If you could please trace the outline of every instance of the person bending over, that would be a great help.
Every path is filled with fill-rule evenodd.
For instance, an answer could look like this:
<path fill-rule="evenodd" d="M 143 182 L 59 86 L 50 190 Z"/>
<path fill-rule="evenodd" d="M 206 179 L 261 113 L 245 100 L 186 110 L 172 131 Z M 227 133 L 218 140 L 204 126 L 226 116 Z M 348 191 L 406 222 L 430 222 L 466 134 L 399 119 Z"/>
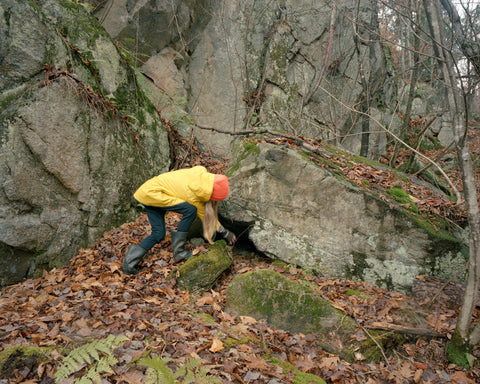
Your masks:
<path fill-rule="evenodd" d="M 124 259 L 122 269 L 125 274 L 135 274 L 139 272 L 137 267 L 147 252 L 156 244 L 162 241 L 166 235 L 165 218 L 168 211 L 175 212 L 183 215 L 176 231 L 171 231 L 171 239 L 173 255 L 175 262 L 189 259 L 193 254 L 184 248 L 188 232 L 194 220 L 198 216 L 203 225 L 203 235 L 208 242 L 212 244 L 215 233 L 219 233 L 231 246 L 236 240 L 236 235 L 222 226 L 218 219 L 218 202 L 226 198 L 229 193 L 229 181 L 225 175 L 209 173 L 204 166 L 195 166 L 195 167 L 168 172 L 159 175 L 148 180 L 138 188 L 134 195 L 135 200 L 144 206 L 151 228 L 151 234 L 144 239 L 139 245 L 131 245 L 128 250 Z"/>

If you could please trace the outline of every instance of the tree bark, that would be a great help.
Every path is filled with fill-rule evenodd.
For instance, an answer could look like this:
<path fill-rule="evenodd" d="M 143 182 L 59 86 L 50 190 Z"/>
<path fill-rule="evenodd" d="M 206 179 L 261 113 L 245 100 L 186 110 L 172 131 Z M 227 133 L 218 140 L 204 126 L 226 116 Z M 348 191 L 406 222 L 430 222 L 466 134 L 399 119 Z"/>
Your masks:
<path fill-rule="evenodd" d="M 440 0 L 441 4 L 449 16 L 454 39 L 458 44 L 462 52 L 473 66 L 477 74 L 480 75 L 480 48 L 478 44 L 472 44 L 464 30 L 461 21 L 460 17 L 455 7 L 450 0 Z"/>
<path fill-rule="evenodd" d="M 362 95 L 360 117 L 362 130 L 360 156 L 368 157 L 369 153 L 370 131 L 370 109 L 372 101 L 375 97 L 384 74 L 383 70 L 384 66 L 376 63 L 378 59 L 376 49 L 380 43 L 378 36 L 380 35 L 378 21 L 378 9 L 376 1 L 371 1 L 371 18 L 368 26 L 365 27 L 369 30 L 368 40 L 370 68 L 370 72 L 368 75 L 363 66 L 363 60 L 361 48 L 362 43 L 359 38 L 358 26 L 360 25 L 358 21 L 354 23 L 354 37 L 355 47 L 359 64 L 358 69 L 360 76 L 363 89 Z M 360 13 L 360 0 L 357 3 L 357 13 Z"/>
<path fill-rule="evenodd" d="M 480 265 L 480 216 L 472 162 L 468 147 L 466 113 L 464 102 L 457 80 L 455 70 L 456 66 L 452 56 L 452 51 L 448 49 L 442 35 L 440 8 L 440 2 L 446 7 L 447 12 L 452 12 L 452 9 L 447 9 L 452 4 L 447 0 L 424 0 L 425 11 L 430 14 L 432 23 L 433 40 L 440 46 L 441 64 L 444 78 L 449 89 L 447 99 L 448 105 L 453 118 L 453 127 L 456 149 L 462 177 L 464 192 L 464 197 L 470 231 L 469 249 L 468 277 L 462 306 L 457 323 L 453 340 L 456 363 L 465 366 L 469 365 L 467 354 L 471 351 L 471 347 L 480 341 L 480 324 L 476 326 L 474 330 L 470 333 L 472 325 L 472 314 L 476 302 L 479 287 Z M 451 17 L 451 27 L 455 35 L 462 31 L 457 24 L 460 20 Z M 463 51 L 468 60 L 472 59 L 469 55 L 469 51 Z M 456 36 L 456 41 L 462 41 L 461 36 Z M 449 357 L 454 356 L 450 353 L 454 350 L 449 350 Z"/>

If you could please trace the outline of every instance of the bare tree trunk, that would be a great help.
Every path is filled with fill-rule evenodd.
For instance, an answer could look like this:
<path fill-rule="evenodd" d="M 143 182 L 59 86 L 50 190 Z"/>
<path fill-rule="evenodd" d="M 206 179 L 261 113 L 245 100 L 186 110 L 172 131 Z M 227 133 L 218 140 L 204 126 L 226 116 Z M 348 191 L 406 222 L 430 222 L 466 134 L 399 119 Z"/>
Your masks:
<path fill-rule="evenodd" d="M 455 7 L 450 0 L 440 0 L 443 7 L 449 15 L 454 38 L 458 44 L 463 53 L 467 58 L 474 68 L 476 73 L 480 75 L 480 48 L 478 44 L 472 44 L 472 42 L 468 37 L 467 33 L 465 33 L 464 29 L 461 23 L 460 17 Z"/>
<path fill-rule="evenodd" d="M 453 338 L 448 347 L 449 358 L 457 364 L 468 368 L 470 364 L 469 356 L 473 346 L 480 341 L 480 328 L 479 324 L 471 333 L 472 321 L 472 315 L 480 284 L 480 213 L 477 200 L 477 195 L 472 162 L 468 147 L 466 118 L 464 100 L 458 85 L 455 70 L 455 63 L 452 57 L 452 51 L 447 47 L 442 35 L 440 12 L 440 0 L 423 0 L 426 12 L 431 16 L 433 39 L 440 47 L 440 52 L 442 61 L 441 65 L 445 81 L 449 89 L 447 100 L 453 119 L 453 125 L 456 149 L 462 177 L 464 192 L 464 196 L 470 232 L 469 245 L 469 267 L 466 288 L 462 306 Z M 453 26 L 453 31 L 458 31 L 458 27 Z M 443 4 L 448 0 L 441 0 Z"/>
<path fill-rule="evenodd" d="M 380 84 L 384 77 L 383 66 L 376 63 L 380 59 L 376 50 L 380 43 L 379 39 L 378 12 L 377 1 L 371 0 L 371 6 L 372 10 L 369 25 L 366 27 L 369 31 L 369 42 L 368 40 L 369 50 L 370 72 L 368 75 L 363 66 L 363 61 L 362 52 L 360 48 L 365 42 L 360 41 L 358 29 L 358 22 L 354 22 L 354 37 L 355 47 L 359 63 L 358 68 L 360 75 L 363 91 L 361 97 L 360 121 L 362 122 L 362 131 L 360 155 L 366 157 L 369 155 L 370 129 L 370 108 L 373 100 L 378 92 Z M 357 3 L 357 12 L 360 13 L 360 0 Z"/>
<path fill-rule="evenodd" d="M 412 109 L 413 101 L 415 97 L 418 77 L 420 69 L 420 58 L 419 51 L 420 41 L 419 37 L 421 17 L 420 6 L 419 9 L 414 11 L 412 10 L 410 17 L 415 21 L 415 26 L 412 21 L 412 27 L 414 31 L 413 60 L 413 66 L 411 75 L 409 92 L 406 109 L 400 132 L 403 136 L 402 138 L 406 141 L 408 140 L 408 125 L 410 120 Z M 394 152 L 390 161 L 390 165 L 394 168 L 400 147 L 400 143 L 396 143 Z M 415 153 L 413 152 L 407 166 L 406 172 L 409 172 L 415 158 Z M 414 17 L 414 13 L 418 16 Z"/>

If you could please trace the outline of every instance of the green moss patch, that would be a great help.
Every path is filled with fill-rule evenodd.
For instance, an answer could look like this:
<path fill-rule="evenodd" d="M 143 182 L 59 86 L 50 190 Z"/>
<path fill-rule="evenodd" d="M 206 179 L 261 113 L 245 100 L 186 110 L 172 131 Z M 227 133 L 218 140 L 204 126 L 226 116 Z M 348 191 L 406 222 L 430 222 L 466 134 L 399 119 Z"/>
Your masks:
<path fill-rule="evenodd" d="M 347 289 L 345 292 L 346 295 L 351 296 L 355 296 L 361 299 L 372 299 L 372 296 L 362 291 L 355 289 Z"/>
<path fill-rule="evenodd" d="M 272 266 L 280 268 L 286 268 L 288 264 L 280 260 L 274 260 L 271 264 Z"/>
<path fill-rule="evenodd" d="M 174 271 L 172 276 L 176 276 L 178 287 L 193 293 L 200 294 L 211 289 L 216 281 L 222 273 L 230 267 L 233 261 L 229 255 L 229 247 L 224 240 L 220 240 L 211 245 L 207 253 L 192 257 Z"/>
<path fill-rule="evenodd" d="M 231 348 L 236 346 L 241 345 L 252 343 L 253 344 L 259 344 L 259 341 L 255 339 L 252 337 L 242 337 L 238 339 L 231 337 L 227 337 L 223 344 L 226 349 Z"/>
<path fill-rule="evenodd" d="M 466 369 L 470 369 L 474 360 L 474 356 L 472 354 L 473 346 L 466 344 L 458 333 L 454 332 L 452 339 L 447 346 L 447 354 L 450 361 L 457 365 L 462 367 Z"/>
<path fill-rule="evenodd" d="M 0 352 L 0 379 L 9 379 L 15 377 L 15 371 L 29 369 L 30 371 L 35 370 L 39 363 L 49 359 L 48 349 L 31 346 L 16 346 L 14 347 L 5 349 L 4 351 Z"/>
<path fill-rule="evenodd" d="M 285 361 L 277 359 L 277 358 L 269 356 L 264 356 L 264 359 L 274 365 L 281 367 L 285 375 L 286 374 L 293 373 L 294 377 L 293 384 L 326 384 L 326 382 L 318 376 L 300 371 L 291 364 Z"/>
<path fill-rule="evenodd" d="M 387 190 L 387 191 L 393 198 L 396 201 L 406 208 L 414 213 L 418 214 L 419 212 L 418 207 L 415 205 L 410 196 L 406 191 L 399 187 L 393 187 Z"/>
<path fill-rule="evenodd" d="M 206 324 L 216 324 L 215 319 L 210 315 L 206 313 L 199 313 L 194 315 L 194 317 Z"/>
<path fill-rule="evenodd" d="M 239 144 L 235 147 L 234 152 L 235 152 L 232 158 L 238 159 L 235 163 L 229 166 L 225 173 L 229 177 L 238 170 L 242 161 L 253 154 L 256 158 L 260 153 L 260 149 L 257 141 L 249 140 L 244 140 Z"/>

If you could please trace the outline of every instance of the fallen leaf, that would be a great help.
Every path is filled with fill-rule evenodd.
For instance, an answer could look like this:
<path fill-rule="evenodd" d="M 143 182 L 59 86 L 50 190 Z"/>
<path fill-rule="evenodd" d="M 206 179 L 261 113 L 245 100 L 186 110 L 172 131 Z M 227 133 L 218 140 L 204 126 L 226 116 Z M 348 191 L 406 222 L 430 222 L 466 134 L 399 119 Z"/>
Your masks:
<path fill-rule="evenodd" d="M 398 371 L 401 376 L 407 379 L 407 378 L 411 378 L 413 375 L 413 366 L 408 362 L 404 362 Z"/>
<path fill-rule="evenodd" d="M 413 379 L 413 380 L 415 383 L 419 383 L 422 378 L 423 374 L 423 369 L 418 369 L 415 373 Z"/>
<path fill-rule="evenodd" d="M 326 357 L 322 359 L 319 365 L 320 368 L 333 369 L 335 369 L 337 366 L 340 360 L 341 359 L 337 356 L 329 356 L 331 357 Z"/>
<path fill-rule="evenodd" d="M 468 378 L 465 372 L 461 371 L 457 371 L 450 375 L 450 379 L 451 379 L 453 384 L 473 384 L 474 382 L 472 379 Z"/>
<path fill-rule="evenodd" d="M 63 313 L 62 313 L 61 317 L 63 322 L 66 323 L 67 323 L 72 320 L 74 316 L 71 313 L 65 312 Z"/>
<path fill-rule="evenodd" d="M 249 362 L 247 362 L 247 366 L 251 369 L 260 370 L 266 369 L 267 368 L 267 364 L 264 359 L 256 355 L 249 355 L 244 358 Z"/>
<path fill-rule="evenodd" d="M 302 356 L 297 360 L 296 360 L 294 365 L 299 369 L 304 372 L 308 372 L 312 370 L 312 369 L 316 367 L 316 365 L 312 360 L 311 355 L 306 355 L 308 356 Z"/>
<path fill-rule="evenodd" d="M 366 359 L 364 355 L 363 354 L 359 352 L 355 352 L 354 355 L 356 360 L 358 361 L 362 361 Z"/>
<path fill-rule="evenodd" d="M 203 295 L 197 300 L 196 304 L 200 306 L 206 305 L 210 305 L 214 303 L 216 301 L 210 293 L 206 293 Z"/>
<path fill-rule="evenodd" d="M 218 352 L 224 349 L 222 341 L 216 338 L 214 338 L 212 344 L 211 348 L 209 350 L 212 352 Z"/>
<path fill-rule="evenodd" d="M 219 316 L 219 317 L 224 320 L 224 321 L 233 323 L 235 320 L 235 316 L 233 316 L 223 311 L 222 310 Z"/>
<path fill-rule="evenodd" d="M 48 332 L 48 336 L 51 338 L 54 338 L 59 334 L 60 330 L 60 324 L 58 323 L 56 323 L 52 329 Z"/>
<path fill-rule="evenodd" d="M 246 325 L 253 325 L 257 323 L 257 320 L 255 318 L 248 316 L 240 316 L 241 322 Z"/>

